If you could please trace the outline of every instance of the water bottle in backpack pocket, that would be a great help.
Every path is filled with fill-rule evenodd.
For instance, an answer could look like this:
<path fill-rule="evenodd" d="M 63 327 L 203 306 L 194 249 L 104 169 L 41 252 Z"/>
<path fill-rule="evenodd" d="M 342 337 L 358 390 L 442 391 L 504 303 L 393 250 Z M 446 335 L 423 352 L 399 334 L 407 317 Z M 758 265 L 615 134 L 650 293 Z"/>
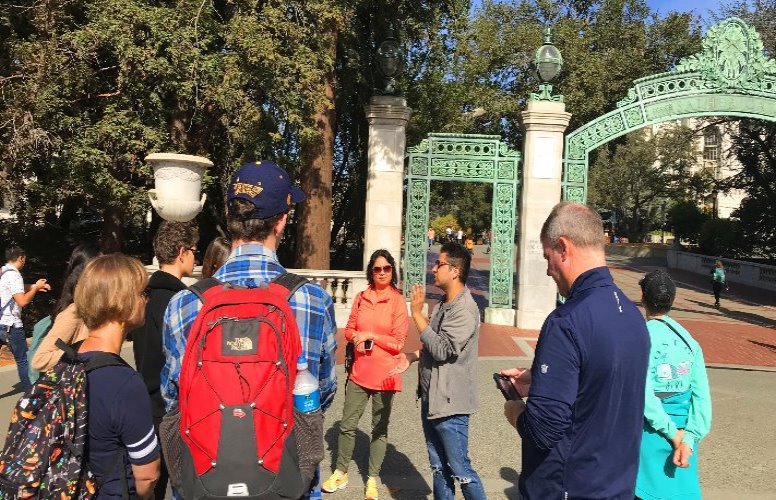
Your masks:
<path fill-rule="evenodd" d="M 294 402 L 294 409 L 302 413 L 312 413 L 320 408 L 320 391 L 317 379 L 309 372 L 307 361 L 304 355 L 300 355 L 297 361 L 297 374 L 294 386 L 293 394 Z"/>

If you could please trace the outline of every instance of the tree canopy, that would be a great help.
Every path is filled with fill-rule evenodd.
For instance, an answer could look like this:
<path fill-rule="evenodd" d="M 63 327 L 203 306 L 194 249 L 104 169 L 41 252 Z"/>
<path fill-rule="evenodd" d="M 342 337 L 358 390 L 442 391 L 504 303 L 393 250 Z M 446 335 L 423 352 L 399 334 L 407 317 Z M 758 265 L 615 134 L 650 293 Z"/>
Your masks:
<path fill-rule="evenodd" d="M 258 3 L 244 0 L 70 0 L 66 2 L 22 0 L 0 5 L 0 157 L 4 173 L 0 187 L 13 195 L 20 224 L 66 228 L 84 210 L 102 215 L 105 248 L 122 247 L 122 228 L 148 233 L 146 191 L 154 181 L 143 159 L 149 152 L 168 151 L 204 155 L 216 163 L 205 181 L 209 202 L 201 219 L 204 240 L 223 224 L 223 188 L 230 173 L 243 162 L 266 157 L 286 167 L 311 192 L 314 202 L 295 213 L 282 258 L 292 264 L 293 256 L 329 260 L 334 267 L 360 266 L 364 218 L 368 131 L 363 109 L 374 92 L 373 49 L 392 27 L 406 47 L 405 70 L 398 83 L 414 112 L 407 133 L 408 145 L 416 144 L 430 132 L 486 133 L 499 135 L 516 150 L 523 140 L 519 114 L 537 83 L 530 64 L 541 42 L 544 25 L 552 24 L 555 43 L 563 53 L 566 67 L 555 85 L 573 115 L 570 130 L 613 108 L 636 78 L 670 69 L 680 58 L 696 52 L 700 44 L 700 24 L 689 14 L 656 15 L 643 0 L 551 0 L 484 1 L 475 9 L 469 1 L 273 0 Z M 471 202 L 455 215 L 469 228 L 489 224 L 489 191 L 483 184 L 462 197 L 435 187 L 435 196 Z"/>

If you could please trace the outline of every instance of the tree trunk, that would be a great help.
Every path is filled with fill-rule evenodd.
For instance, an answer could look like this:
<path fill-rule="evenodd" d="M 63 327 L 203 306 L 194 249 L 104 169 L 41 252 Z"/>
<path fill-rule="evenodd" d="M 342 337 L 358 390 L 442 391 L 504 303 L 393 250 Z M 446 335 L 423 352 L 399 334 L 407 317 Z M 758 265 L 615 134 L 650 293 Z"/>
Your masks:
<path fill-rule="evenodd" d="M 104 210 L 103 215 L 101 238 L 101 249 L 102 253 L 106 254 L 123 251 L 123 222 L 120 209 L 115 207 L 109 207 Z"/>
<path fill-rule="evenodd" d="M 174 110 L 172 111 L 170 121 L 170 129 L 172 142 L 180 147 L 183 152 L 190 153 L 189 146 L 188 127 L 187 112 L 184 107 L 184 103 L 179 99 L 178 99 Z"/>
<path fill-rule="evenodd" d="M 314 120 L 319 131 L 318 138 L 305 143 L 302 147 L 302 169 L 300 179 L 301 188 L 307 196 L 307 201 L 296 206 L 296 267 L 311 269 L 330 269 L 330 251 L 332 212 L 332 175 L 335 119 L 334 94 L 335 75 L 333 65 L 326 74 L 323 83 L 326 99 L 326 105 L 315 113 Z M 337 39 L 336 34 L 332 34 L 329 47 L 333 62 L 336 49 Z"/>

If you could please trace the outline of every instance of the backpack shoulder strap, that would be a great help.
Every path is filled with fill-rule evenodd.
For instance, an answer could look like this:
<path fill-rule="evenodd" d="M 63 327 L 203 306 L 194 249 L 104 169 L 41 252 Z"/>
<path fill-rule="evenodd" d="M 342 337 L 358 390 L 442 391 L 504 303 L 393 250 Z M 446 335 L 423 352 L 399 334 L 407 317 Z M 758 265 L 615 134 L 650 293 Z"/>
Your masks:
<path fill-rule="evenodd" d="M 188 290 L 195 294 L 200 301 L 200 302 L 204 303 L 204 293 L 208 290 L 216 286 L 221 285 L 221 282 L 215 278 L 209 277 L 211 278 L 205 278 L 198 281 L 192 285 L 188 287 Z"/>
<path fill-rule="evenodd" d="M 0 268 L 0 278 L 8 272 L 16 271 L 17 273 L 21 274 L 16 268 L 12 266 L 8 269 L 5 269 L 5 265 Z M 11 296 L 7 303 L 0 308 L 0 316 L 4 314 L 7 308 L 12 304 L 15 299 Z"/>
<path fill-rule="evenodd" d="M 132 367 L 117 354 L 102 352 L 97 352 L 92 355 L 84 364 L 85 371 L 90 372 L 108 366 L 121 366 Z M 72 345 L 68 344 L 61 339 L 57 339 L 55 345 L 64 352 L 63 356 L 67 361 L 72 363 L 78 361 L 78 350 L 83 341 L 78 342 Z"/>
<path fill-rule="evenodd" d="M 0 315 L 2 315 L 6 312 L 5 311 L 11 304 L 15 299 L 12 296 L 9 301 L 4 305 L 0 308 Z"/>
<path fill-rule="evenodd" d="M 287 289 L 288 293 L 286 297 L 287 301 L 291 299 L 297 290 L 309 282 L 309 280 L 302 276 L 292 273 L 284 272 L 286 273 L 281 274 L 272 280 L 272 283 L 277 284 Z"/>
<path fill-rule="evenodd" d="M 691 352 L 695 352 L 691 345 L 673 326 L 664 320 L 659 318 L 652 318 L 655 320 L 660 322 L 664 324 L 677 335 L 688 348 Z"/>
<path fill-rule="evenodd" d="M 131 368 L 131 366 L 118 355 L 111 353 L 96 353 L 91 356 L 85 364 L 85 372 L 91 372 L 98 369 L 110 366 L 122 366 Z"/>
<path fill-rule="evenodd" d="M 56 343 L 55 341 L 55 346 L 64 352 L 63 357 L 71 361 L 75 361 L 77 358 L 77 353 L 76 349 L 74 345 L 70 345 L 60 338 L 57 338 Z"/>

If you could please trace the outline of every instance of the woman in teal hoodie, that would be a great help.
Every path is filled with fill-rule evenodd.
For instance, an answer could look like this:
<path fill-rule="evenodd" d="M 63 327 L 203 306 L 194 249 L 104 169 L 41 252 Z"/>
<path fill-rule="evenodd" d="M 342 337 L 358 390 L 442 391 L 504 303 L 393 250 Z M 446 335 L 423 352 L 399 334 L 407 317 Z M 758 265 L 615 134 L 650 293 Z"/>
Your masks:
<path fill-rule="evenodd" d="M 720 296 L 722 291 L 725 286 L 726 278 L 723 264 L 720 260 L 716 260 L 714 266 L 711 271 L 713 292 L 715 299 L 715 308 L 719 309 L 720 305 Z"/>
<path fill-rule="evenodd" d="M 701 495 L 697 466 L 697 446 L 710 430 L 712 411 L 708 380 L 701 347 L 684 328 L 668 316 L 676 294 L 675 284 L 668 274 L 660 269 L 646 275 L 640 282 L 651 344 L 645 396 L 645 417 L 636 490 L 636 497 L 645 500 L 670 499 L 700 499 Z"/>

